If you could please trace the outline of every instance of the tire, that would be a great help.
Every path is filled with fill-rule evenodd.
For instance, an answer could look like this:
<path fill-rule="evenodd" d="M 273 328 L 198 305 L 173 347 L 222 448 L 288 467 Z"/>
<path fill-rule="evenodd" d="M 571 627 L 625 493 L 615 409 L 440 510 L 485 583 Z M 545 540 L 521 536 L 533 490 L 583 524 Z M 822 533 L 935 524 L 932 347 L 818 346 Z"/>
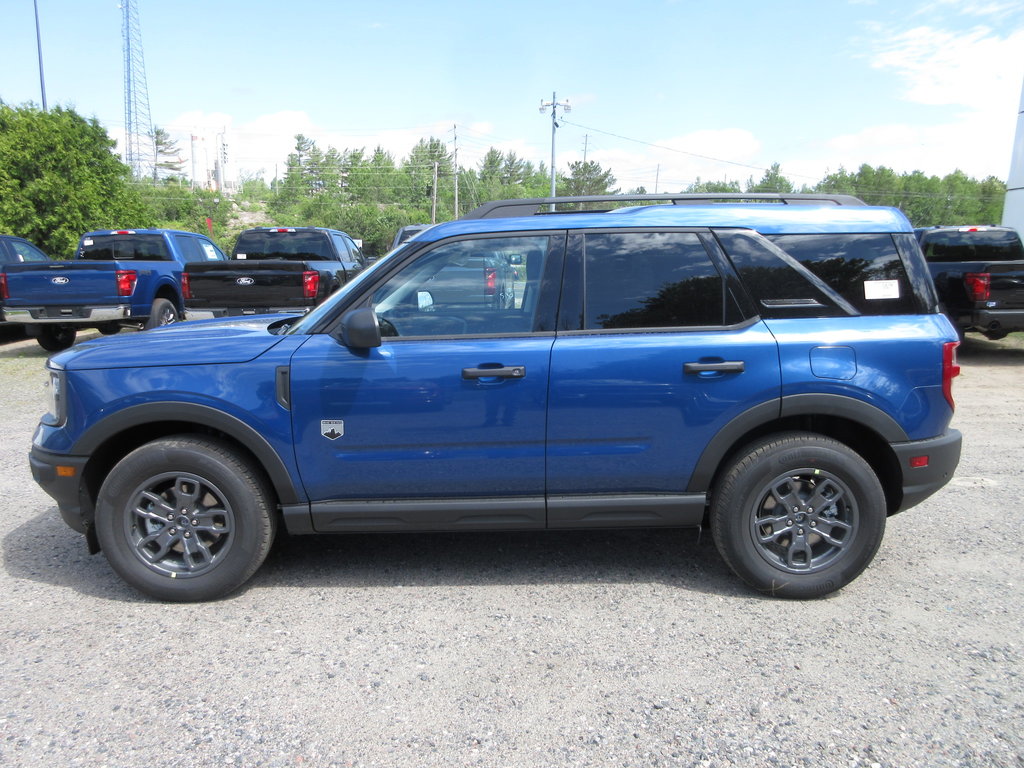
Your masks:
<path fill-rule="evenodd" d="M 175 305 L 172 301 L 164 298 L 156 298 L 153 302 L 150 315 L 143 328 L 147 330 L 158 327 L 171 324 L 179 320 L 179 314 Z"/>
<path fill-rule="evenodd" d="M 268 489 L 256 467 L 224 442 L 197 436 L 182 436 L 155 440 L 136 449 L 115 465 L 104 481 L 97 500 L 95 526 L 101 548 L 114 571 L 140 592 L 161 600 L 187 602 L 217 599 L 235 591 L 255 573 L 270 549 L 276 526 Z"/>
<path fill-rule="evenodd" d="M 870 564 L 883 538 L 887 513 L 886 498 L 876 474 L 862 457 L 840 442 L 812 433 L 785 433 L 760 440 L 743 449 L 718 482 L 711 505 L 710 522 L 716 547 L 730 568 L 744 581 L 761 592 L 788 598 L 815 598 L 839 590 L 858 576 Z"/>
<path fill-rule="evenodd" d="M 52 326 L 46 325 L 41 327 L 36 338 L 38 343 L 44 350 L 52 352 L 60 351 L 70 347 L 74 344 L 77 334 L 77 329 L 67 326 Z"/>
<path fill-rule="evenodd" d="M 97 326 L 97 330 L 103 335 L 115 335 L 119 333 L 121 329 L 120 325 L 116 323 L 112 323 L 108 324 L 104 324 Z"/>

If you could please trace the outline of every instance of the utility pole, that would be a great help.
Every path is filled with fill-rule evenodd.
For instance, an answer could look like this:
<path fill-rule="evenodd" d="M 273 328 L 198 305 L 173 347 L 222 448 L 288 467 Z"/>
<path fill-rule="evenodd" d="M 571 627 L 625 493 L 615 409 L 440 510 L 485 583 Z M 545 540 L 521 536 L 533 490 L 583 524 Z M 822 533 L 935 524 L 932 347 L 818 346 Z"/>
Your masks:
<path fill-rule="evenodd" d="M 431 224 L 436 224 L 437 193 L 439 164 L 436 160 L 433 164 L 433 176 L 431 200 Z"/>
<path fill-rule="evenodd" d="M 551 164 L 550 197 L 556 197 L 556 170 L 555 163 L 556 129 L 559 127 L 557 121 L 557 112 L 558 108 L 562 108 L 565 113 L 570 112 L 571 108 L 568 99 L 563 102 L 557 102 L 556 94 L 554 91 L 550 102 L 541 101 L 539 110 L 541 114 L 546 114 L 547 107 L 551 108 L 552 127 L 551 131 Z M 550 204 L 550 210 L 554 211 L 554 204 Z"/>
<path fill-rule="evenodd" d="M 44 112 L 48 112 L 45 87 L 45 83 L 43 65 L 43 59 L 41 45 L 41 35 L 38 8 L 38 0 L 34 0 L 35 22 L 36 26 L 38 58 L 41 93 L 42 107 Z"/>
<path fill-rule="evenodd" d="M 454 218 L 459 219 L 459 171 L 457 155 L 458 155 L 457 134 L 457 125 L 453 125 L 453 145 L 454 143 L 453 154 L 454 182 Z"/>

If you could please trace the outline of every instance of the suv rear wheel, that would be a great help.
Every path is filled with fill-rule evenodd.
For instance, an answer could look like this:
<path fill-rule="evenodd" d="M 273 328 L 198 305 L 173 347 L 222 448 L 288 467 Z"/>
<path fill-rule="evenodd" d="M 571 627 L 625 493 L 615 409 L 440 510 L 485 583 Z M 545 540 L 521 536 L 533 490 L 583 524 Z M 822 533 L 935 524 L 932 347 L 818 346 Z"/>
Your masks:
<path fill-rule="evenodd" d="M 883 537 L 887 511 L 885 497 L 876 474 L 862 457 L 840 442 L 812 433 L 784 433 L 755 442 L 743 449 L 723 475 L 714 494 L 710 518 L 715 543 L 723 558 L 737 575 L 758 590 L 782 597 L 803 598 L 822 596 L 842 588 L 859 575 L 872 560 Z"/>

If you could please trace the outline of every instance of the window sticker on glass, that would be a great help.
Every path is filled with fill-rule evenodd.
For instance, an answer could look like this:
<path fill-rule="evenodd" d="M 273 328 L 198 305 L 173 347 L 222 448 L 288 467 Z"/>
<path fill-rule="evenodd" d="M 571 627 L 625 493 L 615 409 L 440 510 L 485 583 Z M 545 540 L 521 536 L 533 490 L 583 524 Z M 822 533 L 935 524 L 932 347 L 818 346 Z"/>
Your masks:
<path fill-rule="evenodd" d="M 864 281 L 865 300 L 888 300 L 900 298 L 900 286 L 898 280 L 874 280 L 872 281 Z"/>
<path fill-rule="evenodd" d="M 91 239 L 86 238 L 83 242 L 83 246 L 92 246 L 95 242 Z"/>
<path fill-rule="evenodd" d="M 248 256 L 244 253 L 239 253 L 235 255 L 234 259 L 245 260 Z"/>
<path fill-rule="evenodd" d="M 201 243 L 206 256 L 207 260 L 217 260 L 218 258 L 216 251 L 213 245 L 209 243 Z"/>

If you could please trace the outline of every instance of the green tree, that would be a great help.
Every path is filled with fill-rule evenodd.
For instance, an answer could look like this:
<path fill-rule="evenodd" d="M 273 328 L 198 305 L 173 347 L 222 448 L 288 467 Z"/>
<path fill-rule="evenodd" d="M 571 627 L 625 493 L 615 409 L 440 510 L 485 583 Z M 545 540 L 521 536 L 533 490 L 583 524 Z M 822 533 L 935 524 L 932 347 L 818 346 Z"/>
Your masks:
<path fill-rule="evenodd" d="M 115 143 L 95 119 L 85 119 L 72 110 L 59 107 L 44 112 L 33 106 L 11 107 L 0 102 L 0 231 L 26 237 L 55 257 L 71 256 L 81 234 L 92 229 L 120 227 L 142 228 L 153 224 L 153 217 L 142 201 L 138 190 L 132 186 L 130 169 L 113 154 Z"/>
<path fill-rule="evenodd" d="M 702 181 L 699 176 L 696 181 L 688 186 L 684 191 L 686 193 L 701 194 L 714 193 L 738 193 L 742 192 L 738 181 Z"/>
<path fill-rule="evenodd" d="M 587 195 L 603 195 L 616 193 L 619 189 L 612 189 L 616 179 L 610 170 L 605 170 L 596 161 L 577 161 L 569 163 L 569 176 L 563 178 L 557 187 L 560 195 L 576 196 Z"/>
<path fill-rule="evenodd" d="M 180 150 L 177 144 L 163 128 L 154 126 L 153 137 L 156 155 L 156 162 L 154 166 L 154 181 L 169 177 L 180 177 L 184 166 L 184 160 L 180 154 Z"/>
<path fill-rule="evenodd" d="M 774 163 L 770 168 L 766 170 L 760 181 L 755 184 L 751 179 L 748 183 L 747 192 L 752 193 L 781 193 L 779 194 L 792 193 L 794 190 L 794 185 L 786 177 L 782 175 L 779 163 Z"/>

